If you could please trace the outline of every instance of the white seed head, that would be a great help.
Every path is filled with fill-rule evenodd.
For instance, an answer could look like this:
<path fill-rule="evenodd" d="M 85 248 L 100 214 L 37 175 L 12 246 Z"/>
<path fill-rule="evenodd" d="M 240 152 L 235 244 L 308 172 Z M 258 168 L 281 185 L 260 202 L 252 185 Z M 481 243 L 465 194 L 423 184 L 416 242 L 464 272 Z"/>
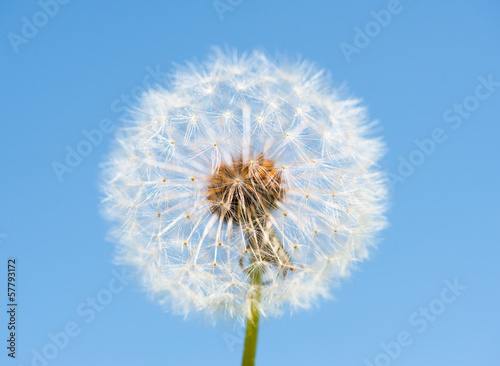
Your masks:
<path fill-rule="evenodd" d="M 341 98 L 339 91 L 329 87 L 329 79 L 308 62 L 275 62 L 259 52 L 244 55 L 216 50 L 205 63 L 177 68 L 168 87 L 147 90 L 131 115 L 131 122 L 117 133 L 117 145 L 103 166 L 103 210 L 113 223 L 112 238 L 117 244 L 117 261 L 135 267 L 145 287 L 167 309 L 182 313 L 201 312 L 210 316 L 219 314 L 240 319 L 249 315 L 251 286 L 248 273 L 258 269 L 262 274 L 260 311 L 265 316 L 281 314 L 286 307 L 293 309 L 307 307 L 320 296 L 327 296 L 332 282 L 346 276 L 355 263 L 365 259 L 378 231 L 384 227 L 386 190 L 383 177 L 376 165 L 383 152 L 383 145 L 379 139 L 369 137 L 370 130 L 365 111 L 355 100 Z"/>

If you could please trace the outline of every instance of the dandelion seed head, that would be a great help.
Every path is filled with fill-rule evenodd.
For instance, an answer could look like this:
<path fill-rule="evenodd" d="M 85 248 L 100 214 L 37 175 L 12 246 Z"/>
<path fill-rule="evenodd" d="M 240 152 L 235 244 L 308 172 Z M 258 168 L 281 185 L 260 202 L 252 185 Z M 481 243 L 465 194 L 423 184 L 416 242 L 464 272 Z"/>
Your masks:
<path fill-rule="evenodd" d="M 220 315 L 243 319 L 249 314 L 250 272 L 258 269 L 262 274 L 260 312 L 266 316 L 278 315 L 287 309 L 307 308 L 319 298 L 328 296 L 331 287 L 350 272 L 358 262 L 366 259 L 379 231 L 385 226 L 386 185 L 377 164 L 383 153 L 383 145 L 379 139 L 371 137 L 373 123 L 369 123 L 365 110 L 358 101 L 343 97 L 324 74 L 308 62 L 274 61 L 260 52 L 239 55 L 235 52 L 215 49 L 207 61 L 177 68 L 167 86 L 148 90 L 131 113 L 130 120 L 117 134 L 115 147 L 103 166 L 103 212 L 113 222 L 111 236 L 117 245 L 117 261 L 135 268 L 145 287 L 166 309 L 185 314 L 201 312 L 210 317 Z"/>
<path fill-rule="evenodd" d="M 259 219 L 267 212 L 277 208 L 276 203 L 284 197 L 284 191 L 280 174 L 274 166 L 273 161 L 264 158 L 262 154 L 255 159 L 245 163 L 241 156 L 232 160 L 230 166 L 222 163 L 217 170 L 211 176 L 207 190 L 208 200 L 212 202 L 211 211 L 225 221 L 231 220 L 237 224 L 242 223 L 249 223 L 254 219 Z"/>

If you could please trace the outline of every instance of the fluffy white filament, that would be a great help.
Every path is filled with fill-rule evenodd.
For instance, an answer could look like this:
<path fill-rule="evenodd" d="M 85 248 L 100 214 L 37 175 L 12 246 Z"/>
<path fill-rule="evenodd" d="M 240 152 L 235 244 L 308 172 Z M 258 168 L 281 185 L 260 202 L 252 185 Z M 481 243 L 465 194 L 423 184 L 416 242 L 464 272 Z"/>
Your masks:
<path fill-rule="evenodd" d="M 275 62 L 259 52 L 245 55 L 215 50 L 207 62 L 178 68 L 167 88 L 148 90 L 132 113 L 132 120 L 117 134 L 117 145 L 104 165 L 103 210 L 115 224 L 111 234 L 118 247 L 118 261 L 137 268 L 146 289 L 168 309 L 185 314 L 195 311 L 211 315 L 221 314 L 242 319 L 249 313 L 249 274 L 241 264 L 247 245 L 246 224 L 223 220 L 211 211 L 207 193 L 210 178 L 222 164 L 231 164 L 233 158 L 242 156 L 244 162 L 260 154 L 275 162 L 283 181 L 284 197 L 269 214 L 268 221 L 290 257 L 293 268 L 284 277 L 279 265 L 266 265 L 266 281 L 262 288 L 261 313 L 266 316 L 280 314 L 288 306 L 295 308 L 307 307 L 320 296 L 327 296 L 331 282 L 346 276 L 355 263 L 366 258 L 375 235 L 385 224 L 384 211 L 386 192 L 383 177 L 375 165 L 383 152 L 383 144 L 377 139 L 368 137 L 370 127 L 363 109 L 356 100 L 340 98 L 339 91 L 329 88 L 329 79 L 307 62 Z"/>

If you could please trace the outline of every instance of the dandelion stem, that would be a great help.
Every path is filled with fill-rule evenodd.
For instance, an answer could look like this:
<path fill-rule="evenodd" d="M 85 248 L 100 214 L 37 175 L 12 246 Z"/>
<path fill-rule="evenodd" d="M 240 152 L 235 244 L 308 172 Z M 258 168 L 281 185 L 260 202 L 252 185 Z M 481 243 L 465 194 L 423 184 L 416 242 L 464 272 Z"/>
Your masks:
<path fill-rule="evenodd" d="M 254 288 L 254 291 L 251 296 L 251 313 L 247 320 L 245 340 L 243 355 L 242 366 L 254 366 L 255 362 L 257 342 L 259 322 L 260 313 L 259 310 L 259 306 L 261 295 L 261 270 L 257 267 L 250 272 L 250 280 Z"/>

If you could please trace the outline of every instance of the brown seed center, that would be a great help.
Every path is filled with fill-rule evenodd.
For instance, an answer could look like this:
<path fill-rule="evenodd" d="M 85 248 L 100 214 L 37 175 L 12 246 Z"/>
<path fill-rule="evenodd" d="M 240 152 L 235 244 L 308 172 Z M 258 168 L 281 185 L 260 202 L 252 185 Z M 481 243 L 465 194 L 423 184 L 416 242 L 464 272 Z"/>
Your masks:
<path fill-rule="evenodd" d="M 284 198 L 283 182 L 281 172 L 275 166 L 274 162 L 260 154 L 256 158 L 244 162 L 241 156 L 233 159 L 231 164 L 222 163 L 219 168 L 209 179 L 208 192 L 208 198 L 211 203 L 211 211 L 226 221 L 232 220 L 237 223 L 248 223 L 264 216 L 271 210 L 276 208 L 277 202 Z"/>

